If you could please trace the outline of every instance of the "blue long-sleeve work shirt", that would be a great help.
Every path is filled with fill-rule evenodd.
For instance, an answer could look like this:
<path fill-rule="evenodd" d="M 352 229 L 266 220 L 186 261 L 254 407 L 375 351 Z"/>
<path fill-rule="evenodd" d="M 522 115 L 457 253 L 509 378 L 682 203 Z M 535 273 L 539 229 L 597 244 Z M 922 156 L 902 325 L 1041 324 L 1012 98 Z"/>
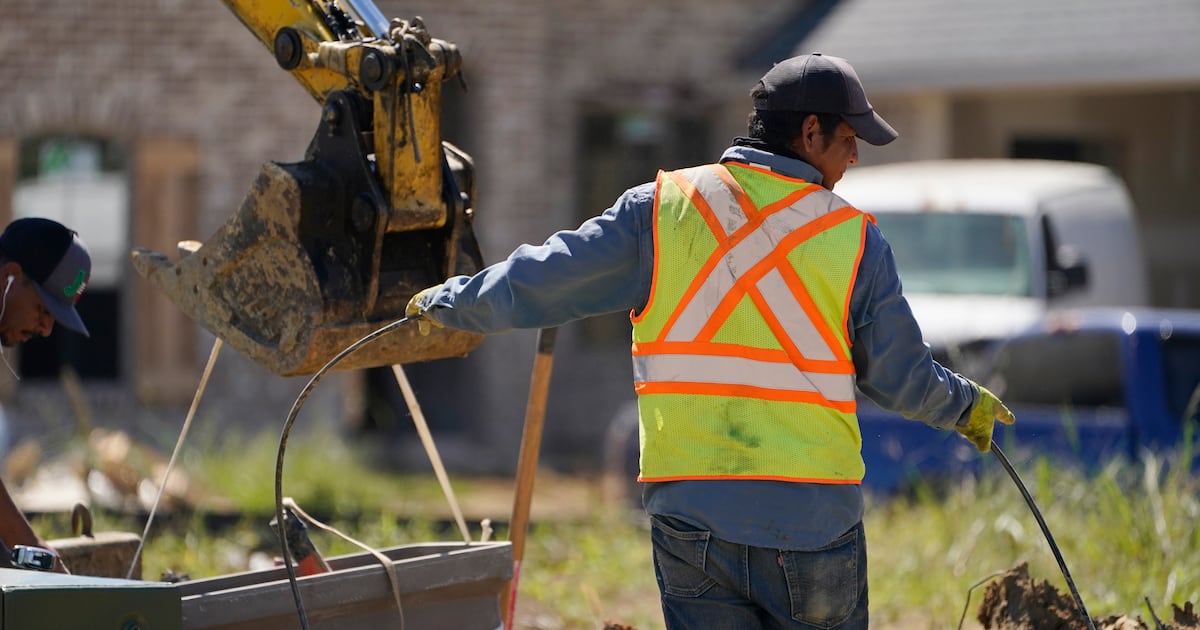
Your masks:
<path fill-rule="evenodd" d="M 628 190 L 609 209 L 573 230 L 556 232 L 540 246 L 521 245 L 508 258 L 473 275 L 451 278 L 423 301 L 427 315 L 446 326 L 483 333 L 496 333 L 518 328 L 552 327 L 585 317 L 619 311 L 641 312 L 649 297 L 654 267 L 653 228 L 654 183 L 650 182 Z M 902 292 L 892 251 L 875 224 L 868 224 L 863 254 L 849 304 L 848 331 L 859 389 L 880 406 L 940 428 L 949 428 L 965 418 L 976 397 L 976 389 L 970 382 L 939 365 L 932 358 Z M 781 549 L 810 549 L 823 546 L 858 523 L 863 513 L 863 495 L 859 485 L 834 485 L 752 480 L 691 480 L 647 484 L 643 495 L 646 512 L 681 518 L 730 542 Z M 729 147 L 721 160 L 756 164 L 782 174 L 820 184 L 822 175 L 808 163 L 746 146 Z"/>

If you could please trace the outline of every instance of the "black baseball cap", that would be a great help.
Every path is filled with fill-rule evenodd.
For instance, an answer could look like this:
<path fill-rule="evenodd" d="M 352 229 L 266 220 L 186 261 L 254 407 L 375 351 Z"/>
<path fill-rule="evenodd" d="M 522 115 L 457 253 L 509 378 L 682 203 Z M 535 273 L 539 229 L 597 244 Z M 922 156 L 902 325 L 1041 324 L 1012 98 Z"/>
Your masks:
<path fill-rule="evenodd" d="M 761 94 L 754 99 L 754 109 L 761 111 L 839 114 L 852 126 L 858 137 L 873 145 L 886 145 L 899 135 L 885 120 L 874 111 L 866 96 L 864 89 L 853 67 L 843 58 L 814 53 L 790 58 L 778 63 L 760 79 Z"/>
<path fill-rule="evenodd" d="M 24 273 L 32 279 L 45 307 L 60 325 L 86 336 L 90 336 L 75 307 L 90 278 L 91 264 L 90 254 L 76 232 L 53 220 L 42 218 L 23 218 L 12 221 L 0 236 L 0 251 L 6 259 L 19 263 Z"/>

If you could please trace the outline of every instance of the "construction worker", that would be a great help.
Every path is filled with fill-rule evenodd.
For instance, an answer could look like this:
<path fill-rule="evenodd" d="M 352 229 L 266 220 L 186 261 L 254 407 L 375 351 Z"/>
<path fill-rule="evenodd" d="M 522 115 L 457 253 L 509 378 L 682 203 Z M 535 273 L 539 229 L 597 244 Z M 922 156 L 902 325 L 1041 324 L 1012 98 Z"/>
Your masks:
<path fill-rule="evenodd" d="M 642 434 L 640 464 L 644 507 L 651 518 L 653 558 L 667 628 L 867 628 L 868 611 L 861 438 L 855 413 L 855 386 L 882 407 L 964 435 L 981 451 L 989 450 L 995 420 L 1011 424 L 1013 416 L 991 392 L 934 362 L 902 292 L 892 251 L 872 219 L 831 192 L 849 165 L 857 162 L 857 139 L 884 146 L 898 135 L 873 109 L 853 68 L 842 58 L 812 53 L 778 62 L 754 87 L 748 137 L 735 139 L 718 163 L 658 174 L 657 180 L 628 190 L 604 213 L 537 246 L 522 245 L 506 259 L 470 277 L 455 277 L 415 294 L 406 311 L 426 330 L 433 324 L 486 333 L 559 325 L 585 316 L 627 310 L 632 314 L 634 375 Z"/>
<path fill-rule="evenodd" d="M 42 218 L 23 218 L 11 222 L 0 236 L 0 280 L 3 284 L 3 293 L 0 297 L 0 343 L 7 348 L 24 342 L 36 335 L 49 336 L 56 322 L 73 331 L 86 336 L 90 335 L 74 306 L 90 279 L 91 261 L 87 248 L 75 232 L 55 221 Z M 0 481 L 0 549 L 7 551 L 17 545 L 50 548 L 37 534 L 11 497 L 5 485 Z M 55 565 L 55 571 L 68 572 L 60 558 Z M 11 563 L 5 554 L 0 554 L 0 567 Z M 12 370 L 5 355 L 4 362 Z"/>

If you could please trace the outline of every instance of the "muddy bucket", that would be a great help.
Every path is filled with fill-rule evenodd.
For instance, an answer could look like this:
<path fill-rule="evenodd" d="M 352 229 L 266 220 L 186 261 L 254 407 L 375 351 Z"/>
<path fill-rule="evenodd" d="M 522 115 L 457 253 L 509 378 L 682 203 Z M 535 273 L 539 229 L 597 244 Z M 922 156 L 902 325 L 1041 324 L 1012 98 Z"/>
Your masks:
<path fill-rule="evenodd" d="M 405 231 L 385 231 L 385 213 L 367 197 L 347 197 L 346 189 L 318 158 L 292 164 L 266 162 L 238 212 L 204 244 L 189 240 L 179 243 L 180 260 L 173 263 L 163 254 L 139 247 L 132 252 L 134 268 L 191 317 L 229 345 L 277 375 L 290 376 L 315 373 L 344 348 L 390 322 L 403 317 L 406 304 L 414 293 L 456 274 L 472 274 L 483 266 L 470 223 L 471 208 L 461 202 L 449 205 L 451 218 L 440 228 Z M 423 337 L 414 327 L 401 327 L 365 346 L 336 365 L 341 370 L 407 363 L 465 355 L 480 343 L 482 335 L 440 328 Z M 470 158 L 446 145 L 442 157 L 449 198 L 466 198 L 452 191 L 470 187 Z"/>

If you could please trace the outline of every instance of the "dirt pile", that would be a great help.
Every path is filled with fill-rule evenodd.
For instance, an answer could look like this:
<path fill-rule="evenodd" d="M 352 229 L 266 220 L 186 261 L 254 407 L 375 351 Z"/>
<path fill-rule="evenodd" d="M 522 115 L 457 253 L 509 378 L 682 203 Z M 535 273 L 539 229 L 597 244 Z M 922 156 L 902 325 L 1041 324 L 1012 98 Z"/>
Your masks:
<path fill-rule="evenodd" d="M 1046 581 L 1031 579 L 1027 565 L 1023 563 L 988 585 L 977 618 L 986 630 L 1087 630 L 1087 625 L 1071 595 L 1061 593 Z M 1200 618 L 1190 601 L 1181 608 L 1172 603 L 1171 620 L 1152 619 L 1154 630 L 1200 630 Z M 1149 626 L 1138 617 L 1134 619 L 1124 616 L 1112 616 L 1093 620 L 1097 630 L 1149 630 Z"/>

